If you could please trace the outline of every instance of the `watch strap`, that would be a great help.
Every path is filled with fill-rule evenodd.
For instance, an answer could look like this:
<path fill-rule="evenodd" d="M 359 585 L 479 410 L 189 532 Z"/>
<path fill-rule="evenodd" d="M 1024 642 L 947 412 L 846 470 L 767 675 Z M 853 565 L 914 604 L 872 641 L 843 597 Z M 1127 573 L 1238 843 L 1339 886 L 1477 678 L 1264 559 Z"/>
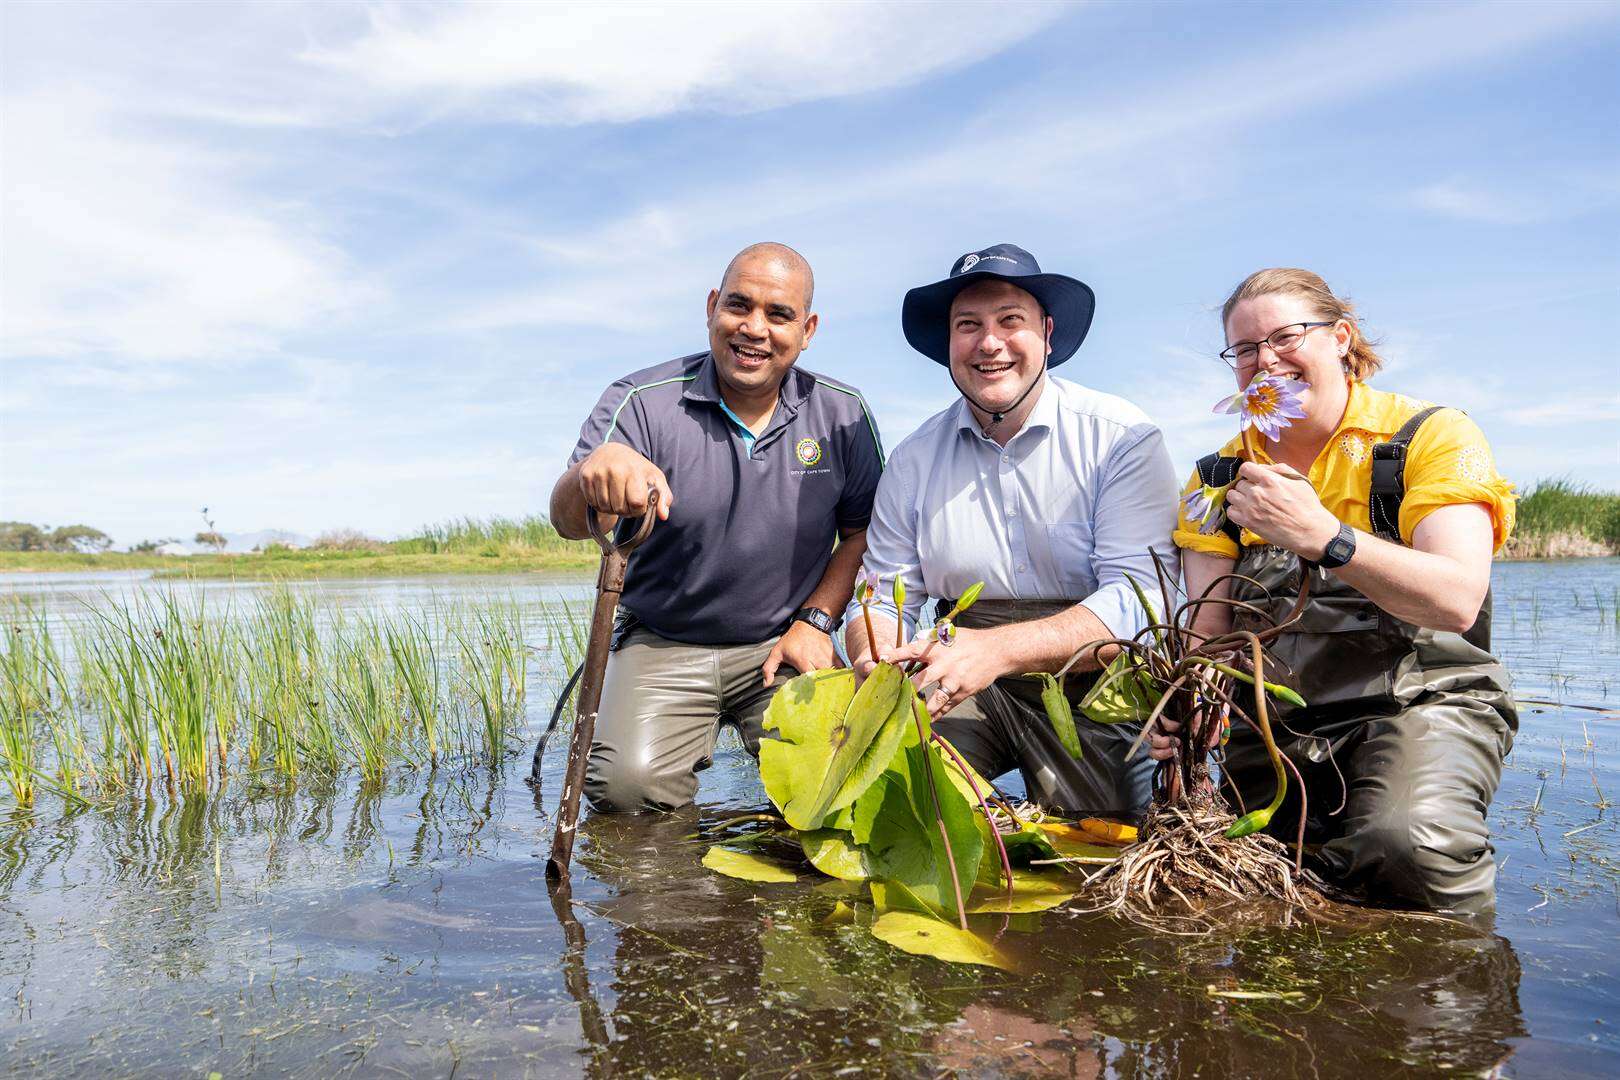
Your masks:
<path fill-rule="evenodd" d="M 791 621 L 801 621 L 824 633 L 831 634 L 837 630 L 842 620 L 814 607 L 805 607 L 798 610 Z"/>
<path fill-rule="evenodd" d="M 1356 548 L 1355 533 L 1348 524 L 1341 524 L 1339 531 L 1335 537 L 1327 544 L 1322 556 L 1315 563 L 1326 569 L 1335 569 L 1346 565 L 1354 555 Z"/>

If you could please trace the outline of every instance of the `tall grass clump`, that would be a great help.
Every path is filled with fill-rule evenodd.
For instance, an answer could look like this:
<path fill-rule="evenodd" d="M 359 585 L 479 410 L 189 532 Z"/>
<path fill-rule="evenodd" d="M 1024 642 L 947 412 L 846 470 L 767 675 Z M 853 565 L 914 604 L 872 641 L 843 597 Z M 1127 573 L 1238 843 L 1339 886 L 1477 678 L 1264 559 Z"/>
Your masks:
<path fill-rule="evenodd" d="M 478 728 L 483 750 L 494 760 L 504 756 L 507 733 L 521 716 L 527 689 L 527 648 L 522 641 L 521 612 L 517 605 L 508 601 L 491 601 L 481 605 L 458 612 L 452 626 L 452 633 L 460 652 L 462 685 L 477 710 Z"/>
<path fill-rule="evenodd" d="M 521 518 L 502 517 L 480 518 L 467 517 L 424 527 L 418 535 L 396 541 L 391 547 L 398 554 L 458 554 L 494 557 L 589 553 L 595 550 L 589 543 L 564 539 L 544 516 L 531 515 Z"/>
<path fill-rule="evenodd" d="M 1620 493 L 1597 491 L 1588 486 L 1562 479 L 1541 480 L 1530 492 L 1519 499 L 1515 529 L 1505 552 L 1509 557 L 1526 558 L 1620 554 Z"/>
<path fill-rule="evenodd" d="M 282 585 L 256 594 L 250 604 L 220 609 L 206 607 L 200 594 L 158 593 L 125 600 L 104 597 L 74 619 L 48 620 L 44 613 L 20 606 L 8 611 L 0 660 L 0 787 L 17 806 L 32 806 L 43 789 L 76 804 L 129 791 L 189 797 L 216 792 L 238 773 L 260 783 L 297 784 L 307 773 L 327 778 L 351 769 L 373 783 L 393 768 L 456 762 L 500 765 L 524 723 L 532 652 L 524 640 L 524 610 L 508 598 L 479 599 L 446 609 L 354 613 Z M 570 640 L 583 641 L 583 628 L 573 627 Z M 552 635 L 566 632 L 553 615 Z"/>

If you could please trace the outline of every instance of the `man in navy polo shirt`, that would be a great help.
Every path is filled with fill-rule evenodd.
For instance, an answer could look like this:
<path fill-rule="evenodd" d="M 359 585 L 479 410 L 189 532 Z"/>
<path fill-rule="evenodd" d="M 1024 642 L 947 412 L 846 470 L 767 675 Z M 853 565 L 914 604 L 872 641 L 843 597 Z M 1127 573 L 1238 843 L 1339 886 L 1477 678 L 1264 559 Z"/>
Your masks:
<path fill-rule="evenodd" d="M 611 384 L 587 419 L 569 466 L 551 494 L 551 519 L 562 536 L 587 537 L 586 507 L 595 508 L 604 526 L 647 511 L 649 490 L 657 490 L 659 522 L 629 560 L 618 644 L 609 659 L 584 792 L 603 811 L 666 810 L 691 803 L 722 724 L 734 723 L 751 753 L 757 752 L 761 718 L 773 688 L 793 675 L 838 663 L 830 636 L 851 594 L 883 459 L 876 429 L 857 391 L 793 365 L 816 331 L 811 268 L 801 255 L 784 245 L 764 243 L 738 253 L 707 300 L 709 350 L 635 372 Z"/>

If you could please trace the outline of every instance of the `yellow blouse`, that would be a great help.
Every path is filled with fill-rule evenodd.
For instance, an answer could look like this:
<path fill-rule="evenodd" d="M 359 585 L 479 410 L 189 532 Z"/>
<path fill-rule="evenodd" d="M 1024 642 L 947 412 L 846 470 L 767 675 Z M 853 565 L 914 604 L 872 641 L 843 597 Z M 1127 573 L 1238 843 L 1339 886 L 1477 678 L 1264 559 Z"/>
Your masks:
<path fill-rule="evenodd" d="M 1489 446 L 1479 427 L 1463 413 L 1448 408 L 1427 418 L 1409 448 L 1404 474 L 1405 492 L 1397 525 L 1403 541 L 1410 545 L 1415 528 L 1426 516 L 1444 505 L 1485 503 L 1493 518 L 1495 551 L 1505 543 L 1514 525 L 1516 502 L 1513 485 L 1497 473 Z M 1345 418 L 1310 467 L 1308 478 L 1322 503 L 1338 520 L 1362 531 L 1371 532 L 1368 490 L 1371 476 L 1372 446 L 1391 438 L 1412 415 L 1428 407 L 1428 403 L 1369 387 L 1358 380 L 1351 380 Z M 1239 550 L 1225 533 L 1199 534 L 1197 523 L 1189 523 L 1183 509 L 1172 537 L 1178 547 L 1236 558 Z M 1266 440 L 1251 429 L 1221 447 L 1220 454 L 1263 463 L 1274 463 L 1265 450 Z M 1240 539 L 1245 547 L 1266 541 L 1245 529 Z M 1183 494 L 1192 491 L 1199 483 L 1196 469 Z"/>

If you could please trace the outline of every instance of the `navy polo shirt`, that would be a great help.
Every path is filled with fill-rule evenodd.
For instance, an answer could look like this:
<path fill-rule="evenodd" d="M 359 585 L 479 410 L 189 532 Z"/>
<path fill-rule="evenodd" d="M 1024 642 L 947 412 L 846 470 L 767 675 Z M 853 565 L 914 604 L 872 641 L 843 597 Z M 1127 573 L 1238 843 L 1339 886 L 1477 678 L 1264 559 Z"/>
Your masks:
<path fill-rule="evenodd" d="M 723 403 L 713 357 L 706 351 L 632 373 L 609 386 L 584 424 L 569 465 L 576 464 L 608 439 L 625 443 L 663 470 L 674 496 L 671 514 L 631 556 L 621 605 L 661 637 L 695 645 L 756 643 L 782 631 L 822 579 L 840 530 L 866 527 L 883 462 L 878 433 L 862 396 L 850 387 L 795 366 L 785 376 L 770 424 L 754 438 Z"/>

